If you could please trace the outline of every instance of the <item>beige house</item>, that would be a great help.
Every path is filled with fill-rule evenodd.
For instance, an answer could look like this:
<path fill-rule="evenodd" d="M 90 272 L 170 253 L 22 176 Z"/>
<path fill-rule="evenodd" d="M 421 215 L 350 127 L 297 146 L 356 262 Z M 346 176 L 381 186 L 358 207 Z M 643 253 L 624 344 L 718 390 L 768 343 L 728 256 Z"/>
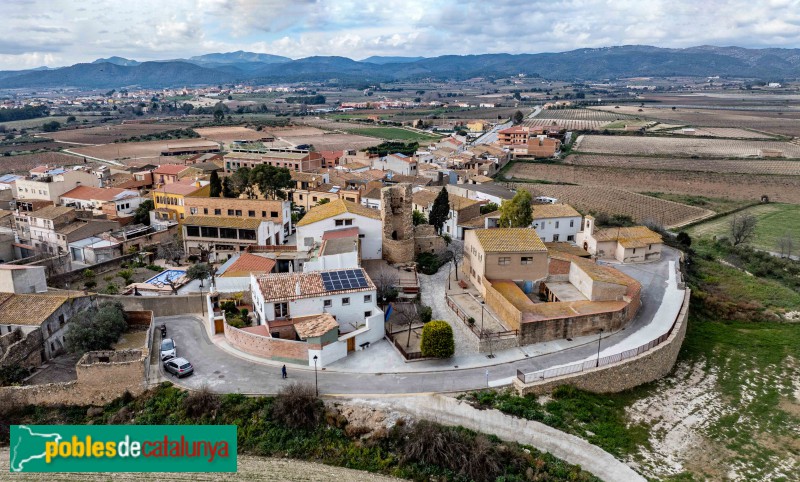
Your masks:
<path fill-rule="evenodd" d="M 485 294 L 486 289 L 484 282 L 492 279 L 534 282 L 545 278 L 548 274 L 548 251 L 534 229 L 525 228 L 496 228 L 494 229 L 478 229 L 466 231 L 462 269 L 476 288 Z"/>
<path fill-rule="evenodd" d="M 623 263 L 630 263 L 654 261 L 660 259 L 663 243 L 661 236 L 644 226 L 610 228 L 595 230 L 595 220 L 593 216 L 588 215 L 584 218 L 582 230 L 577 235 L 577 244 L 594 256 L 601 259 L 614 259 Z"/>

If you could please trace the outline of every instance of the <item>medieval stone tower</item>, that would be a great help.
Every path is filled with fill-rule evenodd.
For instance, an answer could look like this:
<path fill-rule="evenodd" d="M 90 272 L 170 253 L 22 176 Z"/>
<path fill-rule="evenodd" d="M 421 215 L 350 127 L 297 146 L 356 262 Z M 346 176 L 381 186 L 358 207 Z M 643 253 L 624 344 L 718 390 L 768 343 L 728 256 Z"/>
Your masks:
<path fill-rule="evenodd" d="M 415 253 L 414 228 L 412 218 L 412 188 L 410 183 L 402 183 L 397 185 L 382 188 L 381 192 L 383 233 L 383 246 L 382 257 L 390 263 L 406 263 L 414 261 Z"/>

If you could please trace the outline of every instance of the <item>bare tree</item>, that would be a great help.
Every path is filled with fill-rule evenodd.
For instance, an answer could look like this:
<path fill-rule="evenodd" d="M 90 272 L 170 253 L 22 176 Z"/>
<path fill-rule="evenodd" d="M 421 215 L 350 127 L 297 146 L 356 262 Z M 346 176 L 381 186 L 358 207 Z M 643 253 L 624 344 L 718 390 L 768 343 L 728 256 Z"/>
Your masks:
<path fill-rule="evenodd" d="M 454 266 L 456 280 L 458 280 L 458 269 L 459 263 L 463 260 L 464 254 L 464 249 L 463 242 L 459 240 L 454 240 L 450 244 L 448 248 L 449 253 Z"/>
<path fill-rule="evenodd" d="M 744 214 L 734 214 L 729 226 L 732 245 L 736 246 L 747 243 L 753 240 L 757 223 L 757 218 L 751 214 L 748 213 Z"/>
<path fill-rule="evenodd" d="M 405 325 L 407 328 L 407 339 L 406 348 L 409 348 L 410 344 L 410 338 L 413 325 L 421 322 L 418 310 L 418 307 L 416 303 L 402 303 L 402 309 L 397 309 L 395 312 L 401 324 Z M 396 309 L 399 305 L 395 305 Z"/>
<path fill-rule="evenodd" d="M 209 261 L 210 255 L 215 249 L 214 245 L 210 244 L 205 244 L 199 243 L 196 248 L 199 253 L 199 262 L 203 263 L 207 263 Z"/>
<path fill-rule="evenodd" d="M 793 239 L 791 233 L 786 232 L 777 242 L 777 246 L 781 257 L 787 257 L 791 258 L 793 250 Z"/>
<path fill-rule="evenodd" d="M 379 300 L 388 299 L 392 298 L 392 294 L 396 291 L 396 287 L 399 281 L 399 276 L 394 269 L 386 266 L 382 266 L 377 276 L 375 276 L 372 280 L 376 287 L 376 294 Z"/>
<path fill-rule="evenodd" d="M 183 258 L 185 254 L 181 240 L 176 235 L 168 241 L 159 245 L 157 253 L 158 257 L 167 260 L 171 261 L 176 264 Z"/>
<path fill-rule="evenodd" d="M 180 284 L 177 278 L 167 278 L 164 283 L 170 287 L 172 291 L 171 295 L 177 295 Z"/>

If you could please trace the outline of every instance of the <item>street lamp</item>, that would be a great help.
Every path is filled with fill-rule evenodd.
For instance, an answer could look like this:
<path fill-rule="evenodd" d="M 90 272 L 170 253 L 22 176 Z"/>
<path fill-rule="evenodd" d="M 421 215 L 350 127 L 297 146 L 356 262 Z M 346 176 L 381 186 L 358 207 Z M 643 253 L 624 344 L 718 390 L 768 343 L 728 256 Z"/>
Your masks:
<path fill-rule="evenodd" d="M 314 355 L 313 359 L 314 363 L 315 383 L 315 391 L 317 398 L 319 395 L 318 387 L 317 368 L 317 364 L 318 356 Z"/>
<path fill-rule="evenodd" d="M 600 328 L 599 330 L 598 347 L 597 356 L 596 367 L 599 367 L 599 361 L 600 347 L 602 336 L 603 330 L 604 332 L 603 328 Z"/>
<path fill-rule="evenodd" d="M 485 301 L 481 301 L 481 333 L 485 332 L 484 331 L 484 309 Z"/>

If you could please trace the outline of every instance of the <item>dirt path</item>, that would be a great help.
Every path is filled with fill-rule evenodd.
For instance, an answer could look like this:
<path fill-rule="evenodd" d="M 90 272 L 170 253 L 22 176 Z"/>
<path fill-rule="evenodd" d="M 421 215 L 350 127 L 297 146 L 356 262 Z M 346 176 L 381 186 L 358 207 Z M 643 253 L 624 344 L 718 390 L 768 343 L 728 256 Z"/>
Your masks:
<path fill-rule="evenodd" d="M 236 481 L 240 480 L 255 481 L 318 481 L 345 480 L 349 482 L 388 482 L 402 480 L 355 470 L 295 460 L 239 455 L 238 460 L 238 472 L 234 474 L 190 473 L 183 474 L 177 473 L 96 473 L 65 474 L 59 473 L 46 474 L 46 478 L 49 482 L 70 481 L 84 481 L 89 482 L 153 480 L 166 481 Z M 28 474 L 12 474 L 2 480 L 37 481 L 43 480 L 42 474 L 32 473 Z M 9 474 L 9 448 L 0 448 L 0 474 Z"/>

